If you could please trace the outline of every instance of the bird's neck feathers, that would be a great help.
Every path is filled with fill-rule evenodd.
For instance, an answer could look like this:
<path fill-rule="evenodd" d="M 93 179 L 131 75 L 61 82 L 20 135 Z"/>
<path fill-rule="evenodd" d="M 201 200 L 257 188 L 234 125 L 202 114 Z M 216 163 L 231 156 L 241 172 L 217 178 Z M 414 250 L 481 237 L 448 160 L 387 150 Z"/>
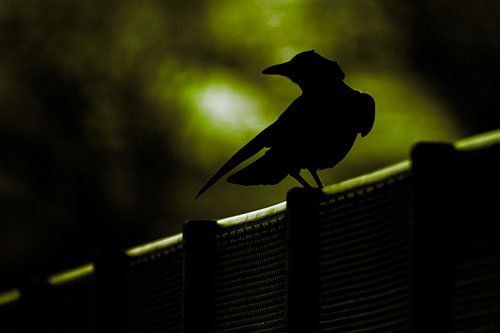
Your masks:
<path fill-rule="evenodd" d="M 336 79 L 337 80 L 319 80 L 312 82 L 308 83 L 298 84 L 304 94 L 308 95 L 313 94 L 320 94 L 329 93 L 333 91 L 337 91 L 341 90 L 347 85 L 341 80 Z"/>

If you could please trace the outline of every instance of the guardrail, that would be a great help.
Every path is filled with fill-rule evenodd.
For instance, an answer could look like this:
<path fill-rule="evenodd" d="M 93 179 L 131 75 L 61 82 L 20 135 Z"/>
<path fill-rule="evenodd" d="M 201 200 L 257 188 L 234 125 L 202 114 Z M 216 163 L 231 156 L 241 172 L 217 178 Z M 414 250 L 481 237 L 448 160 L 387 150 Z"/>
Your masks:
<path fill-rule="evenodd" d="M 183 233 L 126 250 L 102 252 L 93 262 L 71 270 L 55 274 L 42 281 L 0 294 L 0 325 L 2 333 L 32 330 L 87 332 L 91 331 L 232 332 L 341 332 L 374 331 L 423 332 L 431 330 L 445 332 L 487 332 L 500 330 L 500 216 L 499 208 L 500 132 L 496 131 L 452 144 L 422 143 L 413 148 L 411 160 L 323 189 L 292 189 L 284 202 L 265 209 L 220 220 L 186 222 Z"/>

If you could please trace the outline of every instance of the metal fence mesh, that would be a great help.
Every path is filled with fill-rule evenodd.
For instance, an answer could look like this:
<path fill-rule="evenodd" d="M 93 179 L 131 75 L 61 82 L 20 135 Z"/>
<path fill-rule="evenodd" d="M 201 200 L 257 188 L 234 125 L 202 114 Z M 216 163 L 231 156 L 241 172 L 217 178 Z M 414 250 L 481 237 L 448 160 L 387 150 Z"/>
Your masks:
<path fill-rule="evenodd" d="M 182 243 L 132 258 L 125 269 L 125 310 L 124 317 L 126 330 L 132 332 L 180 332 L 182 319 L 182 262 L 183 258 Z"/>
<path fill-rule="evenodd" d="M 214 296 L 215 302 L 214 306 L 215 330 L 219 332 L 283 332 L 285 315 L 285 285 L 286 253 L 285 249 L 286 237 L 285 214 L 281 213 L 271 218 L 246 225 L 222 229 L 221 233 L 216 235 L 214 265 L 215 277 Z"/>
<path fill-rule="evenodd" d="M 333 331 L 338 332 L 399 331 L 408 331 L 410 318 L 410 242 L 411 190 L 408 172 L 403 172 L 387 180 L 349 191 L 335 194 L 321 204 L 320 219 L 320 276 L 319 329 L 323 332 Z"/>

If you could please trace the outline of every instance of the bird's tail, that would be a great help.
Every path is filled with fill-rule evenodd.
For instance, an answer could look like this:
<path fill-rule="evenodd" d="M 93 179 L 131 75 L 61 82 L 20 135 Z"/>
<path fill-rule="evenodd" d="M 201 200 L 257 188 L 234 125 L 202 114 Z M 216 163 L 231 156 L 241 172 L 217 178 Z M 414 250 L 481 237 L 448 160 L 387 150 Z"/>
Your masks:
<path fill-rule="evenodd" d="M 249 158 L 257 153 L 265 147 L 265 143 L 266 129 L 260 133 L 253 139 L 244 146 L 229 159 L 216 173 L 199 191 L 195 198 L 197 198 L 200 196 L 210 187 L 226 174 L 243 162 Z"/>
<path fill-rule="evenodd" d="M 228 177 L 227 181 L 234 184 L 245 185 L 275 185 L 282 181 L 289 173 L 288 168 L 284 168 L 282 163 L 277 159 L 275 155 L 269 154 L 267 153 L 256 161 L 244 168 Z"/>

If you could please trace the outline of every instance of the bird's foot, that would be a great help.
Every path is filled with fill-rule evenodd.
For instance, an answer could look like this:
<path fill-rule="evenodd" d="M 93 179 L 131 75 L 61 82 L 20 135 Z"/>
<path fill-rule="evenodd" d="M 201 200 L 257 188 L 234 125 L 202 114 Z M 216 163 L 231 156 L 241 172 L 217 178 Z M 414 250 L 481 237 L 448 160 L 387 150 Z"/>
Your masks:
<path fill-rule="evenodd" d="M 297 180 L 304 188 L 312 188 L 312 186 L 298 173 L 292 173 L 294 174 L 290 174 L 293 178 Z"/>
<path fill-rule="evenodd" d="M 319 188 L 323 188 L 324 186 L 319 177 L 316 171 L 317 170 L 309 169 L 307 170 L 310 172 L 318 187 Z"/>

